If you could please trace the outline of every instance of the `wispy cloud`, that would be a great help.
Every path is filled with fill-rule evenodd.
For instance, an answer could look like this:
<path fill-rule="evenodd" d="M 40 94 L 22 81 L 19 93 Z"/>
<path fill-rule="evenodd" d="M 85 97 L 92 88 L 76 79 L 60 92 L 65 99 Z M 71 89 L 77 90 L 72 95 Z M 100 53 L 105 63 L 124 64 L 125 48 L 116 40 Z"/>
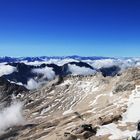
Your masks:
<path fill-rule="evenodd" d="M 43 75 L 43 79 L 46 78 L 49 80 L 51 80 L 55 78 L 55 72 L 52 70 L 54 69 L 46 66 L 45 68 L 41 68 L 35 69 L 32 70 L 33 73 L 42 74 Z"/>
<path fill-rule="evenodd" d="M 0 65 L 0 77 L 4 75 L 7 75 L 12 73 L 17 70 L 15 67 L 8 65 Z"/>
<path fill-rule="evenodd" d="M 73 74 L 71 75 L 90 75 L 95 73 L 96 71 L 89 68 L 77 66 L 75 65 L 68 64 L 69 71 Z"/>
<path fill-rule="evenodd" d="M 22 113 L 23 104 L 20 102 L 14 102 L 12 105 L 6 108 L 5 108 L 1 111 L 0 112 L 0 134 L 4 132 L 6 129 L 16 125 L 20 125 L 24 124 L 25 121 Z"/>

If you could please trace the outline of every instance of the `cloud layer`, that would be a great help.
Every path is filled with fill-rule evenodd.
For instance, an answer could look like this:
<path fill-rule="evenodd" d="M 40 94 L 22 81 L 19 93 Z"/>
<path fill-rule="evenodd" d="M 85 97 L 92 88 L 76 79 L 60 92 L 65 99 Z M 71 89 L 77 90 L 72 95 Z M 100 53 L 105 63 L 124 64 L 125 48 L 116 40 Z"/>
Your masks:
<path fill-rule="evenodd" d="M 55 77 L 56 76 L 54 71 L 52 70 L 54 69 L 46 66 L 45 68 L 37 68 L 32 70 L 32 73 L 35 73 L 39 75 L 40 74 L 44 76 L 40 79 L 35 78 L 37 77 L 29 79 L 27 83 L 27 85 L 25 85 L 26 88 L 30 90 L 33 90 L 38 88 L 43 84 L 47 82 L 46 79 L 49 80 L 49 81 L 54 79 Z"/>
<path fill-rule="evenodd" d="M 9 107 L 5 108 L 1 111 L 0 112 L 0 134 L 4 132 L 6 129 L 16 125 L 20 125 L 24 124 L 24 118 L 22 114 L 22 110 L 23 104 L 19 102 L 15 102 Z"/>
<path fill-rule="evenodd" d="M 48 78 L 46 79 L 51 80 L 55 78 L 55 71 L 54 73 L 53 68 L 47 67 L 43 68 L 33 69 L 32 71 L 33 73 L 42 74 L 43 75 L 43 79 Z"/>
<path fill-rule="evenodd" d="M 27 83 L 27 85 L 25 85 L 26 88 L 30 90 L 36 89 L 40 87 L 41 83 L 38 82 L 33 79 L 29 79 Z"/>
<path fill-rule="evenodd" d="M 94 60 L 90 59 L 81 59 L 81 61 L 86 63 L 88 64 L 95 69 L 95 70 L 92 69 L 88 67 L 82 66 L 81 67 L 71 63 L 71 64 L 68 62 L 80 62 L 80 61 L 76 59 L 71 59 L 68 58 L 64 59 L 52 59 L 40 61 L 34 61 L 32 62 L 24 61 L 25 64 L 30 65 L 34 65 L 34 68 L 31 68 L 30 74 L 29 75 L 31 76 L 22 75 L 22 73 L 21 72 L 18 76 L 12 77 L 12 81 L 17 83 L 18 80 L 18 84 L 22 85 L 22 84 L 29 89 L 36 89 L 42 85 L 43 84 L 48 82 L 46 81 L 53 80 L 56 76 L 56 74 L 59 75 L 60 73 L 66 75 L 67 75 L 67 72 L 71 73 L 73 75 L 91 75 L 95 73 L 96 71 L 94 70 L 101 71 L 99 70 L 102 68 L 109 68 L 113 66 L 117 66 L 120 68 L 119 73 L 120 73 L 124 70 L 131 67 L 136 67 L 140 66 L 140 58 L 114 58 L 98 59 Z M 6 65 L 6 63 L 0 63 L 0 76 L 1 76 L 13 73 L 15 71 L 17 71 L 16 67 L 10 66 L 11 65 Z M 42 65 L 43 63 L 48 64 L 55 64 L 58 66 L 63 66 L 61 67 L 53 67 L 47 66 L 43 68 L 40 67 L 41 63 Z M 20 75 L 21 75 L 26 79 L 19 79 Z M 68 70 L 67 67 L 64 67 L 63 68 L 64 64 L 68 65 Z M 27 83 L 27 85 L 24 84 Z M 25 70 L 26 72 L 26 67 Z M 65 68 L 67 69 L 62 69 Z"/>
<path fill-rule="evenodd" d="M 15 67 L 8 65 L 0 65 L 0 77 L 4 75 L 7 75 L 12 73 L 17 70 Z"/>
<path fill-rule="evenodd" d="M 69 72 L 71 72 L 73 76 L 74 75 L 85 75 L 83 76 L 94 74 L 96 71 L 89 68 L 84 67 L 80 67 L 75 65 L 68 64 Z"/>

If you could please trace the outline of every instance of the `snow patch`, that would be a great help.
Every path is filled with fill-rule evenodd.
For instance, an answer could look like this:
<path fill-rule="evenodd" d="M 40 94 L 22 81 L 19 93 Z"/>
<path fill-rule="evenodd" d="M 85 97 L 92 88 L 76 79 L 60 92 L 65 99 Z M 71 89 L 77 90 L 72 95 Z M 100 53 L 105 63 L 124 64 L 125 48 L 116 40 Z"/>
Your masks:
<path fill-rule="evenodd" d="M 96 136 L 101 136 L 110 135 L 109 138 L 110 140 L 123 139 L 127 139 L 128 138 L 136 135 L 136 131 L 127 131 L 129 130 L 125 131 L 120 131 L 122 130 L 118 129 L 116 124 L 112 123 L 107 125 L 102 126 L 98 132 L 97 132 Z"/>
<path fill-rule="evenodd" d="M 139 111 L 140 103 L 140 86 L 136 86 L 136 88 L 133 92 L 132 90 L 132 93 L 129 98 L 128 104 L 128 108 L 126 112 L 126 113 L 123 114 L 123 121 L 126 122 L 136 122 L 140 120 L 140 109 Z"/>
<path fill-rule="evenodd" d="M 73 113 L 73 110 L 71 109 L 68 110 L 63 113 L 63 115 L 67 115 Z"/>

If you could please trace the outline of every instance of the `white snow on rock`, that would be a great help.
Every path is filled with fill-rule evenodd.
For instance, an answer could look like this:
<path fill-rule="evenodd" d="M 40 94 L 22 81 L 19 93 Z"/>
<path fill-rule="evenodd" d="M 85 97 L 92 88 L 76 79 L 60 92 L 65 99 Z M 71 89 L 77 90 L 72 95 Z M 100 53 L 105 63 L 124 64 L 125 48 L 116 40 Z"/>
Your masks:
<path fill-rule="evenodd" d="M 136 122 L 140 120 L 140 108 L 139 110 L 140 106 L 140 86 L 136 86 L 136 88 L 133 92 L 132 90 L 132 93 L 129 98 L 128 104 L 128 108 L 126 112 L 127 113 L 124 113 L 123 117 L 123 121 L 126 122 Z"/>
<path fill-rule="evenodd" d="M 66 80 L 60 85 L 63 86 L 72 84 L 70 80 Z"/>
<path fill-rule="evenodd" d="M 64 112 L 63 115 L 67 115 L 73 113 L 73 111 L 70 107 L 70 109 Z"/>
<path fill-rule="evenodd" d="M 135 90 L 133 90 L 131 95 L 129 97 L 128 103 L 127 107 L 128 105 L 127 111 L 121 116 L 123 117 L 122 121 L 118 124 L 116 124 L 112 123 L 107 125 L 101 126 L 99 131 L 98 131 L 96 136 L 106 136 L 108 135 L 110 140 L 126 139 L 132 137 L 132 136 L 135 137 L 136 135 L 136 129 L 135 131 L 131 131 L 127 130 L 126 131 L 122 131 L 118 128 L 116 127 L 118 126 L 122 126 L 126 125 L 127 122 L 135 123 L 139 121 L 140 119 L 140 109 L 139 111 L 140 103 L 140 86 L 136 86 Z"/>
<path fill-rule="evenodd" d="M 109 135 L 109 139 L 111 140 L 126 139 L 128 138 L 136 135 L 136 131 L 132 131 L 126 130 L 127 131 L 122 131 L 119 129 L 118 129 L 116 124 L 112 123 L 107 125 L 102 126 L 98 132 L 97 132 L 96 136 L 102 136 Z"/>

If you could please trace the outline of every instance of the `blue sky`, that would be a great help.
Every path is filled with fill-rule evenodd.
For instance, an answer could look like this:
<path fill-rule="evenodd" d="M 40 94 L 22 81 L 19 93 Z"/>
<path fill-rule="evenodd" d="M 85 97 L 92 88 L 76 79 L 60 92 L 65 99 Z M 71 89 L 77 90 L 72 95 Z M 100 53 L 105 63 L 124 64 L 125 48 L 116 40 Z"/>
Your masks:
<path fill-rule="evenodd" d="M 140 48 L 140 0 L 0 0 L 0 56 L 40 56 L 44 55 L 49 56 L 75 55 L 90 56 L 139 56 Z"/>

